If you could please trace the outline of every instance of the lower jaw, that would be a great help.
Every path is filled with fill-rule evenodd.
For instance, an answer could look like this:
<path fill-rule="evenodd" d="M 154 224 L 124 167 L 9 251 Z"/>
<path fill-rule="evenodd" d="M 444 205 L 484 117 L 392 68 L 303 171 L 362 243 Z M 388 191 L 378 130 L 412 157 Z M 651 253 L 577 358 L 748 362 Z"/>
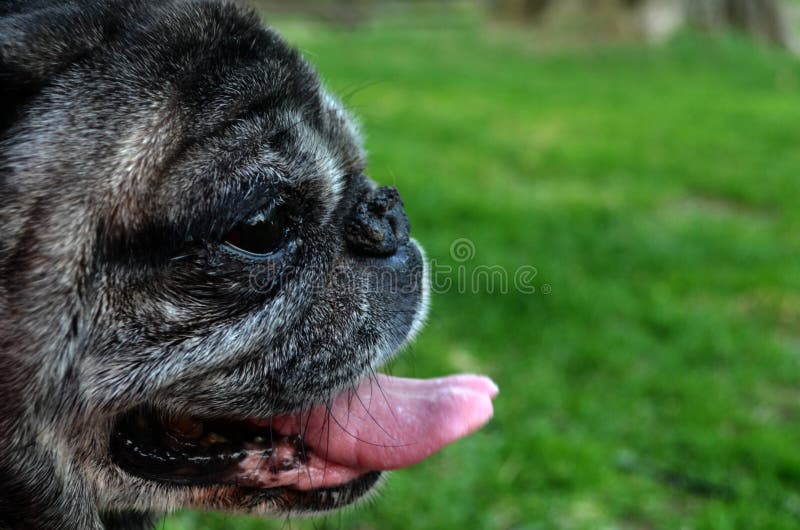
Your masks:
<path fill-rule="evenodd" d="M 306 490 L 297 490 L 289 488 L 282 488 L 262 490 L 256 490 L 242 489 L 243 493 L 248 496 L 254 496 L 249 499 L 249 503 L 265 494 L 269 496 L 274 495 L 278 502 L 272 505 L 285 513 L 301 514 L 306 513 L 317 513 L 335 510 L 354 503 L 365 497 L 379 485 L 385 473 L 378 471 L 368 472 L 353 480 L 339 486 Z"/>

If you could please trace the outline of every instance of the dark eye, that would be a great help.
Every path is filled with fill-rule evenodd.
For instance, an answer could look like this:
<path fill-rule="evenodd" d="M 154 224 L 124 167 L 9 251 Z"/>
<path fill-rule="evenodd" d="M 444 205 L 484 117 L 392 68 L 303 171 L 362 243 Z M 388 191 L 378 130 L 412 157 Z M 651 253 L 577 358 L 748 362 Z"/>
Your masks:
<path fill-rule="evenodd" d="M 258 256 L 264 256 L 274 252 L 282 245 L 286 234 L 286 225 L 285 216 L 280 211 L 275 210 L 259 214 L 235 226 L 224 238 L 224 242 L 235 249 Z"/>

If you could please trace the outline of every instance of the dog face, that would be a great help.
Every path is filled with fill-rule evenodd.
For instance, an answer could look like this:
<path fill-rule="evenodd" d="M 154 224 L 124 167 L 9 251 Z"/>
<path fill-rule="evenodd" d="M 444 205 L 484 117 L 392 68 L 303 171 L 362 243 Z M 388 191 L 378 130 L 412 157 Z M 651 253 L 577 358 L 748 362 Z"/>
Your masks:
<path fill-rule="evenodd" d="M 486 420 L 480 414 L 415 450 L 360 449 L 353 444 L 387 429 L 378 420 L 398 412 L 364 404 L 365 388 L 381 390 L 386 404 L 410 403 L 423 387 L 375 375 L 375 370 L 416 333 L 426 313 L 425 269 L 421 249 L 409 236 L 409 224 L 397 192 L 369 181 L 356 126 L 303 59 L 251 12 L 231 2 L 140 2 L 12 3 L 0 8 L 1 98 L 7 102 L 0 116 L 0 321 L 3 327 L 0 339 L 0 525 L 43 528 L 100 527 L 103 512 L 108 525 L 145 523 L 149 513 L 185 506 L 261 513 L 314 512 L 346 505 L 370 490 L 383 470 L 411 464 Z M 355 396 L 366 412 L 356 432 L 341 423 Z M 438 385 L 451 391 L 457 387 L 487 396 L 487 385 L 472 379 Z M 421 414 L 410 414 L 396 432 L 422 425 Z M 454 408 L 477 407 L 460 398 L 447 400 Z M 441 421 L 445 415 L 428 411 L 429 421 Z M 446 401 L 426 398 L 427 407 Z"/>

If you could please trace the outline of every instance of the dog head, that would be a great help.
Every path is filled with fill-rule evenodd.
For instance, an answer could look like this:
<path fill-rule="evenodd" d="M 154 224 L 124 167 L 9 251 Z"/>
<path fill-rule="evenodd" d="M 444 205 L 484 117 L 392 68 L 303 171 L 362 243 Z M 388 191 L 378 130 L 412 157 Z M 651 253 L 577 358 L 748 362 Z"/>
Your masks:
<path fill-rule="evenodd" d="M 110 527 L 122 511 L 143 514 L 185 506 L 261 513 L 314 512 L 346 505 L 372 489 L 382 470 L 409 465 L 486 420 L 487 383 L 470 378 L 425 389 L 425 407 L 482 410 L 414 449 L 398 449 L 396 434 L 423 425 L 421 412 L 397 420 L 398 404 L 412 405 L 423 384 L 376 376 L 375 371 L 417 332 L 426 313 L 425 267 L 421 249 L 409 236 L 409 222 L 395 189 L 376 186 L 365 174 L 365 160 L 355 124 L 301 56 L 248 10 L 233 3 L 204 1 L 118 1 L 64 3 L 13 2 L 0 9 L 0 96 L 6 103 L 0 112 L 0 397 L 0 514 L 0 524 L 53 528 L 100 527 L 103 512 Z M 440 390 L 465 389 L 468 398 L 430 399 Z M 349 425 L 354 397 L 363 413 Z M 445 412 L 427 412 L 428 422 L 444 420 Z"/>

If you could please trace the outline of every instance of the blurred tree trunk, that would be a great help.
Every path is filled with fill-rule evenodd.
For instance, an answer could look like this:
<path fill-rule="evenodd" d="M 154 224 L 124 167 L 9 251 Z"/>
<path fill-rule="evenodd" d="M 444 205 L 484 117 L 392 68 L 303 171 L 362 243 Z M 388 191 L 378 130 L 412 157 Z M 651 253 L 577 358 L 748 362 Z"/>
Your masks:
<path fill-rule="evenodd" d="M 757 36 L 769 42 L 791 50 L 797 47 L 789 25 L 786 21 L 784 11 L 779 0 L 685 0 L 686 12 L 688 22 L 697 27 L 707 30 L 711 30 L 727 26 L 732 26 L 746 32 Z"/>
<path fill-rule="evenodd" d="M 493 0 L 491 3 L 494 11 L 498 14 L 505 17 L 517 17 L 532 20 L 538 20 L 554 2 L 553 0 Z"/>
<path fill-rule="evenodd" d="M 299 14 L 319 19 L 332 24 L 345 27 L 356 27 L 369 18 L 371 11 L 378 2 L 374 0 L 249 0 L 249 3 L 253 4 L 261 10 L 274 14 L 279 13 Z"/>
<path fill-rule="evenodd" d="M 646 19 L 650 20 L 671 13 L 674 19 L 676 12 L 685 23 L 703 30 L 713 30 L 726 27 L 733 27 L 756 36 L 766 41 L 793 51 L 799 51 L 794 34 L 786 18 L 781 0 L 492 0 L 491 5 L 500 16 L 517 18 L 535 21 L 543 20 L 551 9 L 568 3 L 579 7 L 592 17 L 594 11 L 616 7 L 619 11 L 640 14 L 642 20 Z"/>

